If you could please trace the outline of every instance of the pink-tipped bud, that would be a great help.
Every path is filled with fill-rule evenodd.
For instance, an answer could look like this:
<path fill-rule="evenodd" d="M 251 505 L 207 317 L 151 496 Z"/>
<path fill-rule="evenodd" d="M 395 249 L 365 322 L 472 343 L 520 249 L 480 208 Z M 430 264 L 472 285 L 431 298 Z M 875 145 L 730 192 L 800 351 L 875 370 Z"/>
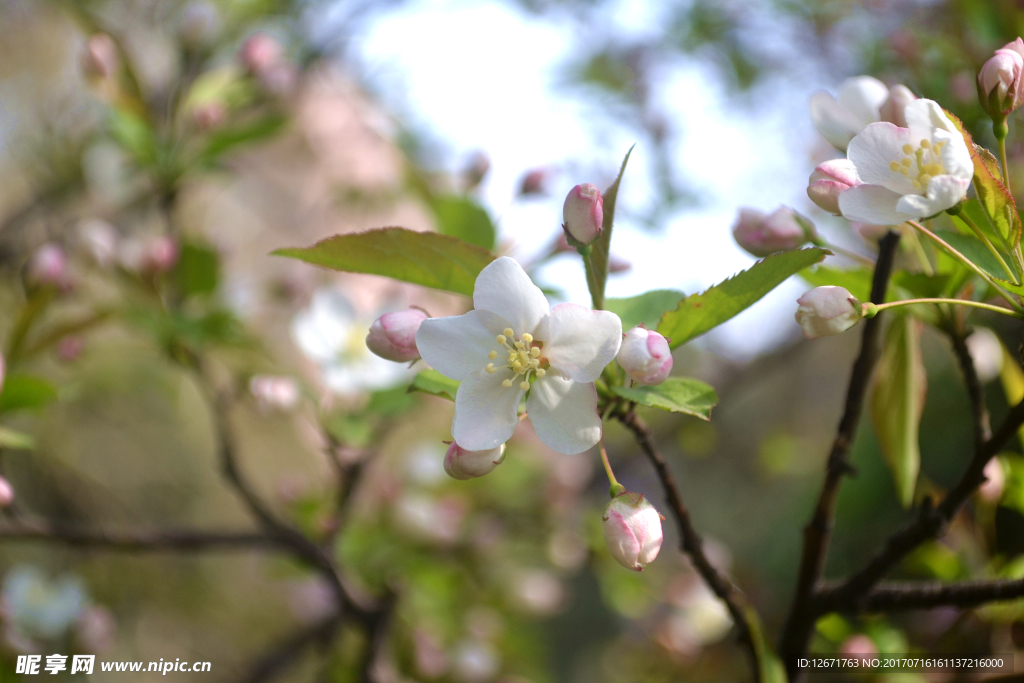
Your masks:
<path fill-rule="evenodd" d="M 521 181 L 519 192 L 520 196 L 543 194 L 544 190 L 543 185 L 548 172 L 544 169 L 535 169 L 527 172 L 523 177 Z"/>
<path fill-rule="evenodd" d="M 763 257 L 781 251 L 793 249 L 807 242 L 814 234 L 814 225 L 788 207 L 783 206 L 768 215 L 753 209 L 741 208 L 736 222 L 733 227 L 734 238 L 740 247 L 756 257 Z"/>
<path fill-rule="evenodd" d="M 641 494 L 626 491 L 612 499 L 605 509 L 603 530 L 607 546 L 614 559 L 627 568 L 636 571 L 640 571 L 657 557 L 663 541 L 661 518 L 657 511 Z"/>
<path fill-rule="evenodd" d="M 264 33 L 256 33 L 249 37 L 242 46 L 239 54 L 239 58 L 244 67 L 254 74 L 258 76 L 279 65 L 283 59 L 283 51 L 279 42 L 274 38 Z"/>
<path fill-rule="evenodd" d="M 158 236 L 148 243 L 143 263 L 143 269 L 159 273 L 168 271 L 176 264 L 179 254 L 178 244 L 169 236 Z"/>
<path fill-rule="evenodd" d="M 257 375 L 250 378 L 250 391 L 262 409 L 286 411 L 295 407 L 299 403 L 300 393 L 297 383 L 291 377 L 281 376 Z"/>
<path fill-rule="evenodd" d="M 201 130 L 206 131 L 216 127 L 223 123 L 227 116 L 227 108 L 223 102 L 215 100 L 204 103 L 196 107 L 192 112 L 192 117 L 197 127 Z"/>
<path fill-rule="evenodd" d="M 618 363 L 635 383 L 646 385 L 658 385 L 669 376 L 673 366 L 673 360 L 667 339 L 657 332 L 648 330 L 642 326 L 637 326 L 625 333 L 617 357 Z"/>
<path fill-rule="evenodd" d="M 908 88 L 902 84 L 898 84 L 889 89 L 889 94 L 886 100 L 882 104 L 879 111 L 881 121 L 889 122 L 899 127 L 905 128 L 909 127 L 906 119 L 905 112 L 906 106 L 917 99 L 916 95 Z"/>
<path fill-rule="evenodd" d="M 420 357 L 416 344 L 416 335 L 421 323 L 429 316 L 421 310 L 411 307 L 407 310 L 388 313 L 381 316 L 372 324 L 366 339 L 366 346 L 375 354 L 390 361 L 401 362 L 414 361 Z"/>
<path fill-rule="evenodd" d="M 840 334 L 858 323 L 864 315 L 861 303 L 844 288 L 836 286 L 821 286 L 806 292 L 798 301 L 799 306 L 795 316 L 796 320 L 800 325 L 806 338 L 813 339 L 823 336 Z"/>
<path fill-rule="evenodd" d="M 454 479 L 463 480 L 484 476 L 492 471 L 503 462 L 505 455 L 505 443 L 496 448 L 482 451 L 470 451 L 463 448 L 453 441 L 447 450 L 444 460 L 444 468 L 446 473 Z"/>
<path fill-rule="evenodd" d="M 598 188 L 594 184 L 586 183 L 575 187 L 568 193 L 563 206 L 563 228 L 568 242 L 573 246 L 579 247 L 591 244 L 601 233 L 603 221 L 603 198 Z"/>
<path fill-rule="evenodd" d="M 117 48 L 110 36 L 106 34 L 100 33 L 92 35 L 88 38 L 80 56 L 80 64 L 83 72 L 88 78 L 104 80 L 111 78 L 119 67 L 119 58 Z"/>
<path fill-rule="evenodd" d="M 48 243 L 40 247 L 32 256 L 25 271 L 26 283 L 37 286 L 50 286 L 65 287 L 70 283 L 67 257 L 63 249 L 56 244 Z"/>
<path fill-rule="evenodd" d="M 1004 118 L 1024 102 L 1024 42 L 1020 37 L 996 51 L 992 57 L 986 61 L 978 75 L 977 79 L 979 98 L 982 107 L 991 117 Z"/>
<path fill-rule="evenodd" d="M 978 492 L 982 499 L 990 503 L 994 504 L 999 502 L 1001 498 L 1005 487 L 1006 475 L 1002 462 L 997 458 L 992 458 L 986 465 L 983 471 L 985 480 L 979 487 Z"/>
<path fill-rule="evenodd" d="M 840 194 L 850 188 L 861 184 L 854 164 L 847 159 L 835 159 L 823 163 L 817 166 L 810 176 L 807 191 L 808 197 L 819 207 L 835 215 L 841 215 L 838 200 Z"/>
<path fill-rule="evenodd" d="M 0 508 L 5 508 L 9 506 L 13 503 L 15 495 L 13 487 L 7 479 L 1 476 L 0 477 Z"/>

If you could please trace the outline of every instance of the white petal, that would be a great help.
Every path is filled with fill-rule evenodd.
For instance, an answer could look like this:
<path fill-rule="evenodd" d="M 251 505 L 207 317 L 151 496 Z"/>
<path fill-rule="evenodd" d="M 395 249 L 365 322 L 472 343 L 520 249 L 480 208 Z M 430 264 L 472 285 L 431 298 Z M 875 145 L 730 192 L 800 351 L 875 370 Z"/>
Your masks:
<path fill-rule="evenodd" d="M 595 311 L 577 304 L 565 303 L 552 308 L 549 316 L 550 336 L 543 349 L 543 354 L 555 370 L 577 382 L 593 382 L 600 376 L 602 371 L 615 357 L 618 352 L 622 338 L 621 320 L 616 314 L 606 311 Z"/>
<path fill-rule="evenodd" d="M 964 197 L 970 184 L 970 180 L 961 179 L 950 175 L 942 175 L 931 179 L 927 189 L 927 196 L 915 195 L 907 195 L 901 198 L 897 205 L 897 209 L 900 213 L 909 214 L 909 217 L 927 217 L 941 212 L 959 203 Z"/>
<path fill-rule="evenodd" d="M 861 76 L 847 79 L 841 86 L 838 95 L 838 103 L 861 123 L 861 127 L 880 120 L 880 108 L 889 95 L 889 89 L 882 81 L 870 76 Z"/>
<path fill-rule="evenodd" d="M 888 122 L 879 122 L 868 125 L 849 143 L 848 157 L 854 163 L 859 177 L 864 183 L 883 186 L 904 195 L 915 192 L 912 182 L 909 178 L 891 169 L 890 163 L 899 161 L 907 155 L 902 151 L 903 144 L 912 143 L 912 138 L 910 130 L 898 127 Z"/>
<path fill-rule="evenodd" d="M 517 411 L 524 392 L 516 383 L 511 387 L 502 387 L 502 380 L 514 378 L 512 371 L 505 368 L 490 374 L 483 370 L 479 370 L 465 378 L 457 391 L 455 405 L 455 414 L 452 427 L 452 434 L 456 442 L 466 450 L 477 451 L 495 449 L 511 437 L 519 421 Z"/>
<path fill-rule="evenodd" d="M 486 310 L 498 315 L 507 320 L 517 337 L 526 332 L 533 334 L 550 309 L 544 295 L 515 260 L 508 257 L 500 257 L 485 267 L 476 280 L 474 292 L 474 305 L 477 310 Z"/>
<path fill-rule="evenodd" d="M 600 440 L 602 429 L 601 421 L 597 411 L 597 391 L 592 383 L 582 384 L 550 374 L 533 383 L 527 402 L 527 413 L 537 435 L 544 444 L 558 452 L 566 454 L 575 454 L 588 450 Z"/>
<path fill-rule="evenodd" d="M 945 142 L 940 153 L 941 161 L 946 173 L 969 181 L 973 178 L 974 170 L 973 160 L 962 135 L 958 132 L 951 134 L 944 131 L 937 131 L 933 137 L 933 142 Z"/>
<path fill-rule="evenodd" d="M 831 94 L 821 91 L 812 95 L 809 104 L 812 121 L 819 132 L 828 142 L 841 151 L 845 151 L 851 139 L 858 133 L 862 126 L 860 122 L 851 114 L 843 108 Z"/>
<path fill-rule="evenodd" d="M 462 380 L 472 373 L 482 369 L 489 363 L 488 353 L 494 349 L 501 355 L 507 355 L 497 342 L 496 335 L 510 323 L 489 311 L 474 310 L 460 316 L 427 319 L 422 322 L 416 336 L 416 344 L 422 358 L 437 371 L 453 379 Z"/>
<path fill-rule="evenodd" d="M 937 103 L 928 99 L 917 99 L 906 106 L 905 115 L 909 128 L 914 135 L 914 139 L 918 142 L 923 138 L 931 139 L 932 135 L 936 129 L 943 130 L 951 134 L 960 135 L 951 121 Z"/>
<path fill-rule="evenodd" d="M 839 204 L 842 215 L 850 220 L 875 225 L 898 225 L 911 217 L 897 211 L 897 205 L 901 199 L 901 195 L 882 186 L 864 184 L 844 191 L 839 196 Z"/>

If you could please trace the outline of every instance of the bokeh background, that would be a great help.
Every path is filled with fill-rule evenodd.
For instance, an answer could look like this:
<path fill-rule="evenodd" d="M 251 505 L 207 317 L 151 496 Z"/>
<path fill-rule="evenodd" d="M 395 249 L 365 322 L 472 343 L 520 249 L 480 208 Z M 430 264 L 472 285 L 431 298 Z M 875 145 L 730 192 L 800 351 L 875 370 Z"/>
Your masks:
<path fill-rule="evenodd" d="M 268 255 L 275 248 L 308 245 L 329 235 L 391 225 L 470 236 L 520 260 L 554 301 L 588 302 L 580 259 L 557 248 L 562 198 L 578 182 L 610 183 L 629 145 L 637 144 L 619 194 L 610 296 L 624 297 L 659 288 L 695 293 L 754 262 L 731 241 L 737 208 L 789 205 L 810 216 L 830 241 L 867 255 L 872 251 L 843 221 L 824 214 L 805 198 L 806 178 L 817 163 L 835 154 L 812 128 L 808 96 L 864 72 L 938 101 L 962 119 L 978 141 L 993 142 L 975 94 L 974 74 L 991 52 L 1024 31 L 1024 11 L 1010 1 L 562 1 L 2 0 L 0 16 L 0 334 L 17 397 L 0 400 L 0 425 L 32 437 L 32 449 L 5 444 L 0 465 L 16 494 L 8 518 L 46 519 L 90 529 L 250 529 L 253 523 L 219 472 L 215 410 L 190 364 L 203 356 L 244 388 L 253 374 L 291 377 L 298 392 L 274 403 L 243 392 L 228 412 L 244 471 L 273 509 L 315 537 L 326 534 L 335 486 L 332 458 L 361 463 L 362 476 L 333 549 L 360 590 L 398 595 L 376 680 L 517 683 L 742 680 L 747 669 L 725 613 L 681 557 L 671 525 L 660 558 L 640 575 L 621 569 L 605 551 L 599 521 L 608 490 L 595 453 L 567 457 L 547 450 L 523 425 L 495 473 L 473 481 L 451 481 L 441 467 L 453 407 L 443 399 L 404 392 L 414 372 L 369 356 L 361 341 L 376 315 L 415 303 L 440 316 L 466 308 L 458 298 L 372 277 L 336 274 Z M 805 283 L 794 277 L 740 317 L 676 352 L 676 372 L 702 378 L 721 395 L 711 422 L 669 414 L 647 414 L 716 564 L 735 579 L 776 634 L 794 584 L 801 529 L 810 514 L 842 404 L 857 334 L 803 342 L 792 316 Z M 261 657 L 333 608 L 331 591 L 316 573 L 280 554 L 250 549 L 135 554 L 1 539 L 0 680 L 13 680 L 17 653 L 95 653 L 108 660 L 210 660 L 211 674 L 170 674 L 183 679 L 248 680 Z M 900 567 L 901 576 L 948 579 L 1024 573 L 1024 462 L 1007 452 L 1004 491 L 976 500 L 943 541 L 925 546 Z M 1024 606 L 822 620 L 814 649 L 835 652 L 860 635 L 879 651 L 1011 652 L 1024 644 Z M 867 418 L 853 447 L 858 476 L 844 486 L 827 575 L 837 577 L 856 567 L 905 517 Z M 925 333 L 928 396 L 921 428 L 922 493 L 950 486 L 967 462 L 971 437 L 966 395 L 946 340 Z M 351 681 L 362 635 L 354 628 L 304 650 L 279 679 Z M 614 424 L 607 431 L 610 455 L 621 480 L 665 510 L 657 481 L 626 433 Z M 977 348 L 995 420 L 1024 387 L 994 336 Z M 1020 327 L 980 315 L 1013 354 L 1020 344 Z M 1024 171 L 1018 119 L 1009 137 L 1011 169 Z M 44 298 L 38 284 L 56 272 Z"/>

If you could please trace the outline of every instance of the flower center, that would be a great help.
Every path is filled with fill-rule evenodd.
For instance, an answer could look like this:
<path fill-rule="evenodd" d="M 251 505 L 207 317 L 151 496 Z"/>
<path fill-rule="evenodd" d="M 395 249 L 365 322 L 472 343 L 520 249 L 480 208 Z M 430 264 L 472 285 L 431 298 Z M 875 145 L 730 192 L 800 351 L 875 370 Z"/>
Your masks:
<path fill-rule="evenodd" d="M 522 378 L 519 382 L 519 386 L 523 391 L 528 390 L 530 386 L 529 381 L 531 373 L 540 378 L 546 374 L 546 369 L 540 366 L 547 363 L 545 359 L 540 358 L 541 350 L 539 346 L 533 346 L 533 338 L 531 334 L 525 332 L 517 341 L 512 328 L 504 328 L 503 333 L 496 336 L 497 342 L 502 345 L 507 353 L 507 367 L 515 373 L 516 378 Z M 488 373 L 493 373 L 500 367 L 491 361 L 485 368 Z M 500 352 L 493 350 L 488 353 L 489 359 L 493 361 L 498 358 Z M 506 379 L 501 383 L 505 388 L 513 387 L 513 379 Z"/>
<path fill-rule="evenodd" d="M 943 141 L 933 144 L 927 139 L 922 139 L 917 147 L 908 143 L 903 145 L 902 150 L 905 156 L 898 161 L 892 161 L 889 166 L 892 171 L 903 175 L 910 179 L 915 189 L 920 190 L 926 190 L 928 184 L 934 176 L 947 174 L 941 159 L 942 148 L 947 143 Z"/>

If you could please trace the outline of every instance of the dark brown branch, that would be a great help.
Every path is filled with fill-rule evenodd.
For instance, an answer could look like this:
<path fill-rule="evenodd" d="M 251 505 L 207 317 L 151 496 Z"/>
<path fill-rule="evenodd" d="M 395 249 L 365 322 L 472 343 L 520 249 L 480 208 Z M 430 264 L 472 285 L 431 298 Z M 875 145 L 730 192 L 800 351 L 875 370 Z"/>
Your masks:
<path fill-rule="evenodd" d="M 844 409 L 827 463 L 826 476 L 812 518 L 804 530 L 804 540 L 796 588 L 791 609 L 780 640 L 779 649 L 791 680 L 796 676 L 796 659 L 805 652 L 816 619 L 812 605 L 814 592 L 823 573 L 841 485 L 844 476 L 852 471 L 849 455 L 860 417 L 865 396 L 878 356 L 878 339 L 881 325 L 880 314 L 864 322 L 860 352 L 853 365 Z M 878 304 L 884 302 L 900 236 L 891 230 L 879 242 L 880 249 L 872 281 L 871 302 Z"/>
<path fill-rule="evenodd" d="M 946 331 L 949 336 L 963 376 L 971 406 L 974 431 L 974 445 L 975 451 L 979 450 L 985 442 L 991 438 L 991 430 L 989 416 L 985 400 L 984 387 L 979 378 L 971 355 L 966 342 L 971 332 L 965 332 L 955 327 L 956 323 L 951 320 L 947 327 Z"/>
<path fill-rule="evenodd" d="M 757 627 L 751 623 L 751 609 L 742 594 L 730 580 L 712 565 L 704 551 L 703 539 L 693 526 L 687 508 L 683 502 L 673 475 L 666 461 L 654 445 L 650 431 L 646 424 L 631 410 L 615 415 L 633 433 L 638 444 L 652 463 L 663 486 L 668 504 L 674 516 L 679 530 L 681 549 L 690 559 L 696 570 L 718 598 L 724 602 L 739 632 L 739 638 L 746 647 L 750 657 L 755 683 L 761 683 L 761 665 L 758 645 L 753 641 Z"/>
<path fill-rule="evenodd" d="M 972 494 L 984 481 L 984 467 L 992 457 L 998 454 L 1024 423 L 1024 400 L 1011 410 L 995 434 L 978 448 L 962 477 L 938 506 L 932 506 L 930 498 L 926 499 L 914 521 L 892 534 L 883 547 L 864 567 L 841 584 L 822 591 L 822 605 L 833 602 L 844 603 L 855 602 L 863 596 L 890 570 L 894 567 L 911 551 L 919 545 L 941 535 Z"/>
<path fill-rule="evenodd" d="M 219 549 L 239 550 L 280 546 L 274 539 L 262 533 L 207 531 L 193 529 L 128 531 L 90 530 L 49 522 L 35 522 L 19 521 L 0 524 L 0 541 L 38 541 L 58 543 L 74 547 L 93 548 L 129 552 L 142 552 L 161 551 L 184 552 Z"/>
<path fill-rule="evenodd" d="M 280 675 L 309 647 L 317 643 L 328 646 L 335 635 L 343 620 L 338 612 L 326 618 L 298 631 L 273 648 L 254 665 L 243 679 L 243 683 L 264 683 Z"/>
<path fill-rule="evenodd" d="M 990 602 L 1010 600 L 1024 597 L 1024 579 L 1002 579 L 986 581 L 968 581 L 952 583 L 928 582 L 887 582 L 879 584 L 857 600 L 849 600 L 847 595 L 833 594 L 830 598 L 822 600 L 821 605 L 824 611 L 845 611 L 868 612 L 925 609 L 948 606 L 966 609 L 976 607 Z"/>

